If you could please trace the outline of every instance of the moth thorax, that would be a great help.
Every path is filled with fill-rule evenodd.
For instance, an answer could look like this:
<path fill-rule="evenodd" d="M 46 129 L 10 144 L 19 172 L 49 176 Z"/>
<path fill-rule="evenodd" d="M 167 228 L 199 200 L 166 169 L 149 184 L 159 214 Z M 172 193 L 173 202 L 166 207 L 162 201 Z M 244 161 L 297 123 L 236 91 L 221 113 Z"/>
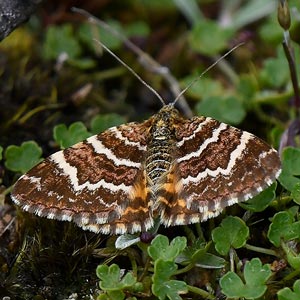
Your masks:
<path fill-rule="evenodd" d="M 146 172 L 151 181 L 154 185 L 159 182 L 159 180 L 165 172 L 169 170 L 171 165 L 173 161 L 174 153 L 173 154 L 174 148 L 174 136 L 170 128 L 163 126 L 158 126 L 153 128 L 152 135 L 151 139 L 148 145 L 146 163 Z"/>

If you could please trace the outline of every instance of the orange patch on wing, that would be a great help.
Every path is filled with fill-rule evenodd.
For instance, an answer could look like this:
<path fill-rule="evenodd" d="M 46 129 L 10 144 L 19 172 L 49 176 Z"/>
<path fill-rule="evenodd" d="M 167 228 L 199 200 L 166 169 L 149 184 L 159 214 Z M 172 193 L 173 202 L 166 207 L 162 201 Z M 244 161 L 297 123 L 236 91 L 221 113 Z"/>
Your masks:
<path fill-rule="evenodd" d="M 145 208 L 145 212 L 149 206 L 149 202 L 151 198 L 151 191 L 148 185 L 146 171 L 144 170 L 138 177 L 133 186 L 130 195 L 131 203 L 133 203 L 134 204 L 137 200 L 140 205 L 141 208 Z M 126 209 L 130 209 L 134 210 L 139 207 L 134 206 L 130 205 L 132 206 Z"/>
<path fill-rule="evenodd" d="M 171 207 L 179 205 L 179 206 L 184 207 L 186 206 L 186 203 L 184 199 L 178 199 L 179 194 L 182 189 L 182 183 L 178 175 L 177 169 L 177 165 L 173 165 L 171 169 L 166 175 L 164 179 L 160 189 L 159 188 L 159 193 L 158 202 L 166 206 Z"/>

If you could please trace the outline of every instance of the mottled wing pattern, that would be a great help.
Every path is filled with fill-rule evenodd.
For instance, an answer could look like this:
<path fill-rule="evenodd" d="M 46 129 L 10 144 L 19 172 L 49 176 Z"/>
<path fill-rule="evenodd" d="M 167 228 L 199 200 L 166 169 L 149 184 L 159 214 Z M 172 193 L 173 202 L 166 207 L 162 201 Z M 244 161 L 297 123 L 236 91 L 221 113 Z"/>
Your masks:
<path fill-rule="evenodd" d="M 196 117 L 188 120 L 176 127 L 177 151 L 172 169 L 167 176 L 162 188 L 160 201 L 163 207 L 162 222 L 167 226 L 193 223 L 206 220 L 219 214 L 223 208 L 251 198 L 273 183 L 280 173 L 280 162 L 277 152 L 266 143 L 257 137 L 251 134 L 210 118 L 202 117 Z"/>
<path fill-rule="evenodd" d="M 20 178 L 16 184 L 12 193 L 12 200 L 26 211 L 52 219 L 73 221 L 82 228 L 97 232 L 116 234 L 121 234 L 126 232 L 147 231 L 153 224 L 148 207 L 150 192 L 146 182 L 146 176 L 142 163 L 146 154 L 148 130 L 151 124 L 151 119 L 142 123 L 131 123 L 111 128 L 98 135 L 93 136 L 71 147 L 53 154 Z"/>

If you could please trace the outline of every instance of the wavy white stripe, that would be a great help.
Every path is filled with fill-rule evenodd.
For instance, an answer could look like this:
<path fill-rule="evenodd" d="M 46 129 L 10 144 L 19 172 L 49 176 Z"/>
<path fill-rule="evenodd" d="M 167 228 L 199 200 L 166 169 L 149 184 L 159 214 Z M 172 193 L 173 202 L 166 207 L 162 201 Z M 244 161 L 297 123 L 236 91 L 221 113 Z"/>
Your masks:
<path fill-rule="evenodd" d="M 236 163 L 237 159 L 241 157 L 243 152 L 245 149 L 247 144 L 253 137 L 253 135 L 247 132 L 243 132 L 243 133 L 240 139 L 240 143 L 236 148 L 235 150 L 231 152 L 230 157 L 230 159 L 226 168 L 224 168 L 218 167 L 218 168 L 214 170 L 206 169 L 205 171 L 201 172 L 195 177 L 189 176 L 186 178 L 182 179 L 182 183 L 184 184 L 188 184 L 192 182 L 198 182 L 202 179 L 208 176 L 215 177 L 221 174 L 225 176 L 229 175 Z M 192 157 L 197 155 L 191 155 L 191 157 Z M 197 152 L 199 152 L 200 148 Z M 196 152 L 192 153 L 195 154 Z"/>
<path fill-rule="evenodd" d="M 201 131 L 204 126 L 211 122 L 212 119 L 208 117 L 205 120 L 199 124 L 197 128 L 193 133 L 193 134 L 187 137 L 185 137 L 175 145 L 178 147 L 180 147 L 187 141 L 195 138 L 196 134 L 200 131 Z"/>
<path fill-rule="evenodd" d="M 89 182 L 88 181 L 82 184 L 79 184 L 77 174 L 77 168 L 73 166 L 70 165 L 66 160 L 64 156 L 63 151 L 60 151 L 50 156 L 51 161 L 58 165 L 59 168 L 63 171 L 64 175 L 67 175 L 70 179 L 73 190 L 78 192 L 79 191 L 84 190 L 82 189 L 87 188 L 90 190 L 95 190 L 101 187 L 105 188 L 111 191 L 112 192 L 119 192 L 120 190 L 128 194 L 131 188 L 131 187 L 124 184 L 117 185 L 112 183 L 109 183 L 102 179 L 96 183 L 94 184 L 93 184 Z"/>
<path fill-rule="evenodd" d="M 112 151 L 103 145 L 101 141 L 97 139 L 97 135 L 96 135 L 87 139 L 87 142 L 91 145 L 93 146 L 95 152 L 99 154 L 104 154 L 108 159 L 113 161 L 113 163 L 117 166 L 125 166 L 137 168 L 140 168 L 141 164 L 139 163 L 133 162 L 127 159 L 118 158 Z"/>
<path fill-rule="evenodd" d="M 189 160 L 193 157 L 199 157 L 201 154 L 207 147 L 210 143 L 217 142 L 219 138 L 220 133 L 224 130 L 227 129 L 228 125 L 221 123 L 219 127 L 213 131 L 213 134 L 211 138 L 206 139 L 197 151 L 193 152 L 190 153 L 182 157 L 177 159 L 177 162 L 180 163 L 180 162 Z"/>
<path fill-rule="evenodd" d="M 116 138 L 117 138 L 125 143 L 125 145 L 136 147 L 141 151 L 145 151 L 147 150 L 147 146 L 142 146 L 139 142 L 135 142 L 128 140 L 128 138 L 123 136 L 121 131 L 116 127 L 113 127 L 108 130 L 112 132 L 113 132 Z"/>

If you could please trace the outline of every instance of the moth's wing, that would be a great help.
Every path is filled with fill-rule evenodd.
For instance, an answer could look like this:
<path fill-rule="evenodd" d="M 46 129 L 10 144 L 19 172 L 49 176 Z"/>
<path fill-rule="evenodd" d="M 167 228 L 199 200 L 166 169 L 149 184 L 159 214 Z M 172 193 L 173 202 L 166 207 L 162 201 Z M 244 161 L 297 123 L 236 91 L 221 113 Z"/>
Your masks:
<path fill-rule="evenodd" d="M 131 123 L 111 128 L 71 147 L 53 154 L 20 178 L 15 185 L 12 194 L 12 200 L 24 210 L 51 219 L 73 221 L 82 228 L 97 232 L 113 234 L 121 234 L 127 232 L 145 231 L 152 226 L 153 221 L 149 213 L 148 205 L 150 193 L 146 183 L 146 176 L 143 168 L 145 156 L 148 131 L 151 119 L 140 124 Z"/>
<path fill-rule="evenodd" d="M 219 214 L 223 208 L 251 198 L 273 183 L 280 173 L 281 167 L 280 160 L 277 152 L 266 143 L 257 137 L 251 134 L 210 118 L 202 117 L 196 117 L 183 123 L 176 127 L 177 148 L 176 159 L 165 183 L 166 191 L 161 193 L 165 199 L 162 217 L 163 222 L 166 226 L 193 223 L 206 220 Z M 165 192 L 173 188 L 172 194 Z"/>

